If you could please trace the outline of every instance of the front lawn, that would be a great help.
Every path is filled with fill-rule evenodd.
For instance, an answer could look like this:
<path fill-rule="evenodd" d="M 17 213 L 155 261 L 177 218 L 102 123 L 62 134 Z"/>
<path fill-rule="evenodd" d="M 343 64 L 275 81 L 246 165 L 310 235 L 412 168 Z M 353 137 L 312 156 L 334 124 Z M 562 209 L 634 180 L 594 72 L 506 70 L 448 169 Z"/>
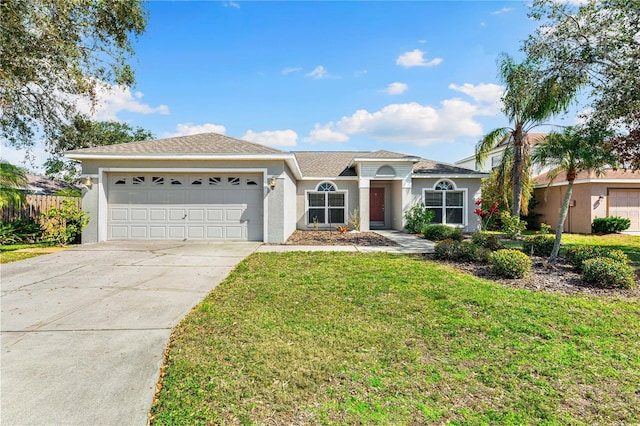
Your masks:
<path fill-rule="evenodd" d="M 562 239 L 563 246 L 576 245 L 592 245 L 612 248 L 621 250 L 629 256 L 632 265 L 640 273 L 640 237 L 631 235 L 621 234 L 595 235 L 573 234 L 563 234 Z"/>
<path fill-rule="evenodd" d="M 247 259 L 176 328 L 169 348 L 162 390 L 152 412 L 155 424 L 422 424 L 426 423 L 563 424 L 634 424 L 640 422 L 640 393 L 640 302 L 636 299 L 603 299 L 586 296 L 570 296 L 510 289 L 419 258 L 381 253 L 257 253 Z"/>
<path fill-rule="evenodd" d="M 0 264 L 4 264 L 30 258 L 39 256 L 46 253 L 40 252 L 28 252 L 16 251 L 21 250 L 35 248 L 42 248 L 52 246 L 48 243 L 37 243 L 35 244 L 22 244 L 0 245 Z"/>

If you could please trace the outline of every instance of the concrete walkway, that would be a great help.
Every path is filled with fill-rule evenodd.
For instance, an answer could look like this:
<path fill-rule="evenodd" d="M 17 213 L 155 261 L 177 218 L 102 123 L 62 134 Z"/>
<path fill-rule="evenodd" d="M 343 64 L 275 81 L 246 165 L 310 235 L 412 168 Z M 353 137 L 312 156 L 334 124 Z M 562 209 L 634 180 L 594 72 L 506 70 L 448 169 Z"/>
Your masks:
<path fill-rule="evenodd" d="M 256 250 L 261 243 L 113 242 L 82 246 L 65 251 L 2 265 L 1 295 L 0 424 L 5 425 L 146 425 L 165 349 L 173 327 L 225 277 L 237 263 Z"/>
<path fill-rule="evenodd" d="M 416 254 L 433 253 L 434 247 L 434 243 L 417 236 L 393 230 L 376 230 L 375 232 L 399 244 L 399 246 L 308 246 L 286 245 L 263 245 L 256 252 L 279 252 L 302 251 L 327 251 L 350 252 L 362 252 L 366 253 L 373 252 L 384 252 L 406 254 Z"/>

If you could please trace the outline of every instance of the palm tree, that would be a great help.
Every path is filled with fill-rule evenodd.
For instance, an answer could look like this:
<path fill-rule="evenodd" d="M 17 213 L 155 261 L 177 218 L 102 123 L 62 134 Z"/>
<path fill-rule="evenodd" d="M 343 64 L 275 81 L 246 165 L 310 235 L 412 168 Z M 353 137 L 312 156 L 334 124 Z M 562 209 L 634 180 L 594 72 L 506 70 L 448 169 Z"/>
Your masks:
<path fill-rule="evenodd" d="M 489 154 L 497 147 L 503 144 L 509 144 L 513 146 L 511 171 L 505 175 L 512 176 L 512 215 L 518 218 L 525 203 L 522 202 L 523 184 L 529 171 L 528 163 L 531 149 L 530 142 L 526 135 L 534 128 L 544 124 L 543 121 L 566 110 L 577 89 L 577 85 L 554 78 L 541 78 L 536 64 L 526 61 L 517 64 L 509 54 L 503 54 L 499 61 L 499 77 L 506 87 L 505 93 L 502 98 L 503 106 L 502 110 L 512 124 L 509 126 L 497 128 L 485 135 L 476 147 L 476 164 L 482 164 Z M 503 155 L 503 162 L 508 159 Z"/>
<path fill-rule="evenodd" d="M 28 184 L 26 175 L 26 171 L 22 168 L 14 165 L 2 160 L 0 163 L 0 208 L 18 204 L 26 199 L 22 191 Z"/>
<path fill-rule="evenodd" d="M 604 149 L 604 143 L 608 135 L 604 132 L 587 131 L 579 128 L 569 127 L 562 133 L 550 133 L 543 142 L 537 145 L 532 157 L 533 163 L 552 167 L 548 175 L 550 181 L 556 178 L 561 172 L 565 172 L 568 185 L 562 204 L 556 229 L 554 246 L 551 255 L 551 261 L 555 260 L 558 255 L 564 224 L 568 211 L 574 182 L 578 173 L 582 171 L 593 170 L 599 177 L 607 166 L 615 166 L 617 162 L 615 155 L 609 150 Z"/>

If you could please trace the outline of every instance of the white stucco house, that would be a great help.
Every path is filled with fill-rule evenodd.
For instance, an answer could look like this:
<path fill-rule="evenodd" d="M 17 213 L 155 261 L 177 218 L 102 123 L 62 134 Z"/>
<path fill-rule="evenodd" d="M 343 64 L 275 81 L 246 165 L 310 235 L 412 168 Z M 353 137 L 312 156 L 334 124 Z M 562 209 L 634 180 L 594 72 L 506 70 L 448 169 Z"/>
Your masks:
<path fill-rule="evenodd" d="M 67 157 L 81 162 L 83 179 L 86 183 L 82 206 L 91 219 L 82 236 L 83 243 L 111 240 L 152 239 L 207 240 L 245 240 L 283 243 L 297 229 L 332 229 L 347 222 L 349 216 L 356 209 L 360 212 L 362 232 L 373 229 L 404 229 L 404 211 L 421 201 L 436 212 L 435 222 L 462 227 L 467 231 L 476 231 L 479 225 L 474 202 L 480 195 L 480 180 L 488 174 L 414 156 L 385 151 L 334 152 L 328 151 L 289 152 L 213 133 L 194 135 L 68 151 Z"/>

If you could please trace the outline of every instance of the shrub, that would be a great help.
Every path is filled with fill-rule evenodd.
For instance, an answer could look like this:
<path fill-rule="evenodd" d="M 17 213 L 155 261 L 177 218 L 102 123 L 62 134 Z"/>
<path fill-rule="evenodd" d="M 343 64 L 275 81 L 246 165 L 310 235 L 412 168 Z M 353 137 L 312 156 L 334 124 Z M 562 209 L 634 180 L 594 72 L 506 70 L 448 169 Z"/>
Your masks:
<path fill-rule="evenodd" d="M 500 249 L 504 248 L 498 237 L 494 234 L 483 232 L 479 232 L 472 235 L 472 242 L 477 245 L 488 249 L 492 251 L 500 250 Z"/>
<path fill-rule="evenodd" d="M 583 278 L 588 282 L 607 288 L 630 288 L 635 287 L 634 273 L 632 268 L 626 264 L 610 258 L 604 257 L 595 257 L 584 261 L 582 269 Z"/>
<path fill-rule="evenodd" d="M 434 254 L 437 259 L 448 260 L 468 261 L 473 262 L 487 262 L 490 251 L 489 249 L 476 245 L 469 241 L 458 241 L 451 239 L 446 239 L 435 244 Z"/>
<path fill-rule="evenodd" d="M 523 252 L 531 256 L 540 256 L 549 257 L 553 249 L 555 238 L 552 236 L 540 234 L 531 236 L 525 238 L 523 242 Z"/>
<path fill-rule="evenodd" d="M 356 207 L 349 215 L 347 222 L 348 226 L 355 230 L 360 231 L 361 225 L 361 219 L 359 211 Z"/>
<path fill-rule="evenodd" d="M 39 241 L 43 232 L 41 228 L 41 225 L 32 219 L 19 219 L 13 221 L 0 223 L 0 244 L 32 243 Z"/>
<path fill-rule="evenodd" d="M 530 258 L 525 254 L 520 251 L 512 249 L 502 249 L 489 254 L 488 260 L 492 267 L 493 272 L 501 276 L 509 278 L 523 278 L 527 273 L 531 271 L 532 263 Z"/>
<path fill-rule="evenodd" d="M 543 223 L 540 224 L 540 229 L 538 232 L 538 234 L 542 235 L 546 235 L 550 233 L 551 227 L 551 226 L 543 222 Z"/>
<path fill-rule="evenodd" d="M 518 235 L 522 233 L 526 228 L 526 222 L 522 221 L 519 217 L 512 216 L 508 211 L 502 211 L 500 217 L 502 224 L 502 231 L 506 234 L 508 238 L 513 238 Z"/>
<path fill-rule="evenodd" d="M 436 214 L 432 210 L 428 210 L 422 202 L 416 204 L 404 214 L 406 222 L 405 228 L 407 232 L 413 234 L 420 233 L 423 227 L 431 222 Z"/>
<path fill-rule="evenodd" d="M 601 234 L 608 234 L 620 232 L 625 230 L 629 228 L 631 224 L 631 219 L 614 216 L 609 217 L 601 218 L 595 218 L 592 224 L 592 233 Z"/>
<path fill-rule="evenodd" d="M 71 199 L 64 199 L 60 208 L 52 208 L 48 211 L 42 214 L 44 222 L 44 232 L 43 239 L 47 241 L 64 244 L 79 242 L 82 229 L 88 224 L 89 219 L 85 212 L 76 206 L 75 200 Z"/>
<path fill-rule="evenodd" d="M 619 262 L 626 265 L 630 262 L 626 254 L 620 250 L 594 246 L 579 245 L 577 246 L 571 246 L 567 248 L 565 255 L 568 261 L 579 271 L 581 271 L 583 267 L 583 263 L 587 260 L 599 257 L 605 257 Z"/>
<path fill-rule="evenodd" d="M 450 239 L 458 241 L 462 241 L 462 232 L 461 228 L 457 227 L 452 227 L 445 225 L 426 225 L 422 227 L 421 231 L 426 239 L 433 241 L 441 241 L 446 239 Z"/>

